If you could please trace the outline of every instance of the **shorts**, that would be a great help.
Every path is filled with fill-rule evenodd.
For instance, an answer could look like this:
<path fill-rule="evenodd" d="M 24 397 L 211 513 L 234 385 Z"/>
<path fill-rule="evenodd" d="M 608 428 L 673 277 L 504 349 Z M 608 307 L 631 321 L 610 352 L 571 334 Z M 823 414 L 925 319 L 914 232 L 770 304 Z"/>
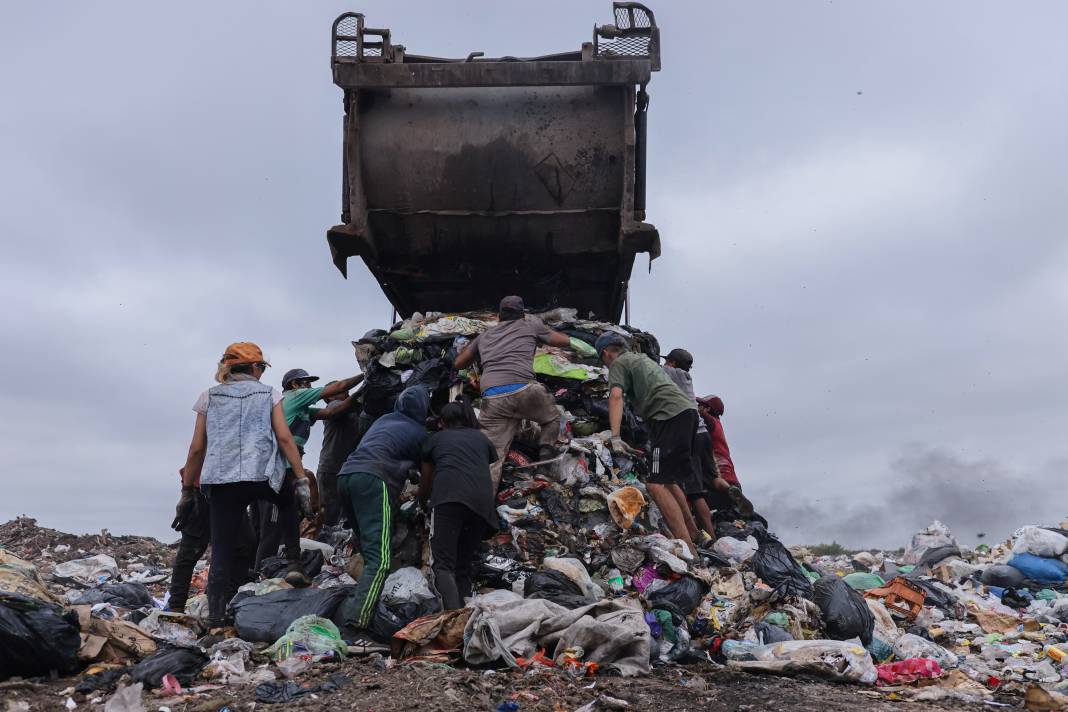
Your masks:
<path fill-rule="evenodd" d="M 650 436 L 651 445 L 648 458 L 649 471 L 647 483 L 667 485 L 674 484 L 682 486 L 694 475 L 693 457 L 694 443 L 697 426 L 697 411 L 689 409 L 669 419 L 662 421 L 652 420 L 646 421 Z"/>

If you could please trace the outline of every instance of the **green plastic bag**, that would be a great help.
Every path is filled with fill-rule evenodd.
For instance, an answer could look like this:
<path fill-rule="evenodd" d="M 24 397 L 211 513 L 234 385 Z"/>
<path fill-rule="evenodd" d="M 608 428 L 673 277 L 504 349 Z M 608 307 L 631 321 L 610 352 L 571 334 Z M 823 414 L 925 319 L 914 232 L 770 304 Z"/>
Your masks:
<path fill-rule="evenodd" d="M 851 587 L 857 590 L 864 591 L 885 586 L 886 582 L 878 575 L 873 573 L 859 572 L 854 572 L 843 577 L 843 580 Z"/>
<path fill-rule="evenodd" d="M 597 356 L 597 351 L 592 345 L 580 339 L 574 337 L 570 337 L 570 349 L 583 358 L 593 358 Z"/>
<path fill-rule="evenodd" d="M 327 619 L 313 615 L 307 615 L 294 620 L 287 629 L 285 634 L 274 643 L 266 652 L 275 660 L 279 662 L 295 655 L 335 655 L 343 659 L 347 653 L 347 647 L 334 623 Z"/>
<path fill-rule="evenodd" d="M 1051 589 L 1042 589 L 1035 594 L 1035 598 L 1038 600 L 1055 600 L 1058 598 L 1058 594 Z"/>
<path fill-rule="evenodd" d="M 602 368 L 592 367 L 579 364 L 574 364 L 561 357 L 551 353 L 545 353 L 535 356 L 533 363 L 533 369 L 536 374 L 583 381 L 592 380 L 601 376 Z"/>

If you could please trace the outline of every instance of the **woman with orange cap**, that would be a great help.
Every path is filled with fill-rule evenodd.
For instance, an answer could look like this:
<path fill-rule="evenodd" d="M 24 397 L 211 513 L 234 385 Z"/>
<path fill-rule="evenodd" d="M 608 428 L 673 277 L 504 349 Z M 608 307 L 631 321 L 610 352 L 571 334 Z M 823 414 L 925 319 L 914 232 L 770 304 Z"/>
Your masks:
<path fill-rule="evenodd" d="M 298 449 L 283 416 L 281 393 L 259 381 L 268 364 L 256 343 L 240 342 L 228 346 L 220 360 L 215 379 L 219 384 L 202 393 L 193 406 L 197 417 L 184 471 L 182 496 L 176 509 L 179 517 L 186 516 L 195 504 L 194 487 L 198 481 L 209 501 L 212 559 L 208 582 L 209 621 L 213 628 L 223 624 L 227 605 L 236 591 L 237 582 L 233 571 L 242 521 L 247 505 L 258 500 L 268 500 L 278 507 L 280 524 L 284 529 L 285 554 L 289 564 L 285 580 L 295 585 L 307 585 L 308 581 L 301 570 L 297 511 L 311 512 L 310 491 Z M 286 478 L 286 460 L 297 475 Z"/>

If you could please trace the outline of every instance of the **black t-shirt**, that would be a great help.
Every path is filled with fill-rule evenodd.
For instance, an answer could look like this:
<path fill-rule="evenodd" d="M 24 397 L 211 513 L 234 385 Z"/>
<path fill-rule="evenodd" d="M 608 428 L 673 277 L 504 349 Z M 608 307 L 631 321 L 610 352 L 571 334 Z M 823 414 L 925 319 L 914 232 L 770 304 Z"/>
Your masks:
<path fill-rule="evenodd" d="M 496 451 L 489 439 L 479 429 L 465 428 L 448 428 L 433 435 L 423 444 L 422 460 L 435 465 L 435 472 L 430 507 L 453 502 L 461 503 L 483 518 L 492 531 L 496 531 L 498 518 L 494 504 L 494 489 L 490 472 L 490 465 L 497 460 Z"/>
<path fill-rule="evenodd" d="M 360 411 L 352 410 L 324 421 L 324 431 L 319 463 L 319 471 L 330 472 L 338 471 L 347 458 L 357 446 L 359 437 L 359 425 Z"/>

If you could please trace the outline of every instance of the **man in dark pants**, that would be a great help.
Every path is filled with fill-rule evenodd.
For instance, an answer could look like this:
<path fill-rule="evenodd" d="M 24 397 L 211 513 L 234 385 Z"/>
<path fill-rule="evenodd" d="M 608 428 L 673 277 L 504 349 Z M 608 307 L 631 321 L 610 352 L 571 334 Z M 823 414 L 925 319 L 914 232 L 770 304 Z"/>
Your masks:
<path fill-rule="evenodd" d="M 208 499 L 197 488 L 194 494 L 195 500 L 192 510 L 184 515 L 176 516 L 171 527 L 182 534 L 172 570 L 167 611 L 184 612 L 188 600 L 192 577 L 196 563 L 204 556 L 210 543 L 211 535 Z M 234 570 L 239 585 L 251 580 L 250 568 L 252 563 L 255 540 L 247 515 L 240 533 Z"/>
<path fill-rule="evenodd" d="M 648 428 L 650 436 L 649 471 L 646 481 L 647 490 L 663 516 L 673 537 L 682 540 L 692 553 L 696 553 L 694 538 L 698 530 L 681 486 L 694 470 L 692 458 L 698 418 L 697 407 L 670 379 L 657 363 L 645 355 L 631 352 L 627 342 L 620 334 L 606 332 L 598 338 L 595 346 L 604 364 L 609 367 L 609 419 L 612 438 L 610 445 L 613 453 L 628 452 L 631 448 L 619 438 L 625 399 L 636 409 Z"/>
<path fill-rule="evenodd" d="M 404 390 L 397 399 L 394 412 L 376 420 L 353 453 L 347 458 L 338 475 L 338 491 L 347 513 L 355 520 L 364 567 L 354 592 L 340 603 L 338 614 L 343 620 L 345 637 L 357 647 L 375 645 L 367 632 L 375 606 L 390 568 L 392 521 L 393 509 L 411 468 L 420 460 L 423 444 L 428 436 L 425 423 L 430 397 L 426 387 L 414 386 Z"/>
<path fill-rule="evenodd" d="M 361 410 L 358 406 L 358 396 L 354 394 L 347 397 L 343 393 L 327 398 L 328 407 L 318 414 L 323 422 L 323 439 L 316 476 L 324 526 L 333 526 L 338 524 L 341 512 L 338 496 L 337 481 L 339 471 L 347 458 L 356 448 L 359 442 Z M 332 407 L 337 404 L 343 404 L 340 411 L 331 411 Z"/>
<path fill-rule="evenodd" d="M 490 467 L 497 459 L 497 452 L 491 441 L 479 430 L 473 416 L 463 404 L 454 402 L 446 405 L 440 413 L 445 429 L 431 436 L 423 446 L 419 498 L 421 505 L 432 512 L 430 540 L 432 568 L 435 586 L 442 598 L 443 608 L 447 610 L 462 608 L 466 597 L 470 596 L 472 584 L 471 563 L 480 542 L 496 530 L 498 517 L 494 505 L 494 489 Z"/>

